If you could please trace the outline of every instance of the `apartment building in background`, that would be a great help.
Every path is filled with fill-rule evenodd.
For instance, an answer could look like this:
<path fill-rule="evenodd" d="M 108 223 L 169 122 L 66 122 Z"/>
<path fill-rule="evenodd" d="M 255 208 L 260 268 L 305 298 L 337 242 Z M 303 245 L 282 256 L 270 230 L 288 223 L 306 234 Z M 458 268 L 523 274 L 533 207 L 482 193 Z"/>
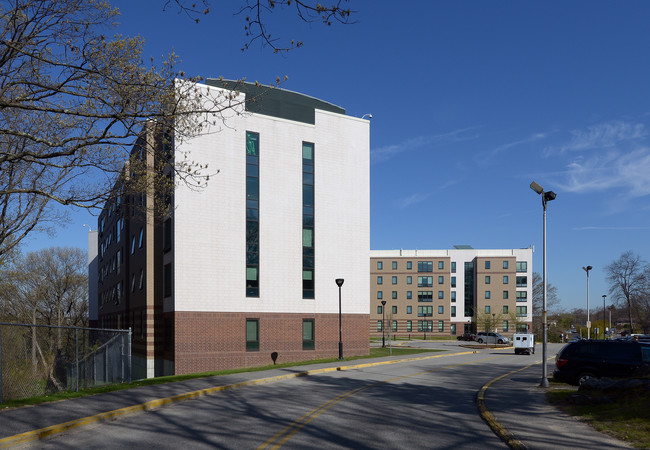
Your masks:
<path fill-rule="evenodd" d="M 435 336 L 453 336 L 480 331 L 496 331 L 510 336 L 517 330 L 528 330 L 532 328 L 532 309 L 533 275 L 532 262 L 533 248 L 484 250 L 466 246 L 456 246 L 448 250 L 371 250 L 370 255 L 370 336 L 387 336 L 391 335 L 416 337 Z"/>
<path fill-rule="evenodd" d="M 245 100 L 224 126 L 215 125 L 201 135 L 181 142 L 172 136 L 169 150 L 177 158 L 186 157 L 219 171 L 202 190 L 193 189 L 176 179 L 169 214 L 163 218 L 153 214 L 155 193 L 124 195 L 118 183 L 98 220 L 97 305 L 91 309 L 100 328 L 132 328 L 133 378 L 149 377 L 260 365 L 283 362 L 338 356 L 339 336 L 339 288 L 334 280 L 345 279 L 341 289 L 342 342 L 344 356 L 369 354 L 369 275 L 366 269 L 369 257 L 369 121 L 347 115 L 341 107 L 301 94 L 280 89 L 266 89 L 247 83 L 238 87 L 235 100 Z M 158 139 L 153 129 L 146 129 L 131 153 L 153 168 L 156 156 L 143 151 L 143 143 Z M 223 81 L 209 80 L 197 88 L 204 94 L 229 88 Z"/>

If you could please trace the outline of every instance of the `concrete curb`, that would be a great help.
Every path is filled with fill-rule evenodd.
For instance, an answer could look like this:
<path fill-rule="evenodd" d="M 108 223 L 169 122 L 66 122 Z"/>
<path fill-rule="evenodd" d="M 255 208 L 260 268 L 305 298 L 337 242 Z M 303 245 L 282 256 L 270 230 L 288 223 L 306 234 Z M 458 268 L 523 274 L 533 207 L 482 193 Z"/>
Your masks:
<path fill-rule="evenodd" d="M 405 362 L 477 353 L 474 350 L 465 352 L 438 354 L 434 355 L 381 361 L 369 363 L 330 367 L 247 381 L 221 386 L 212 387 L 149 401 L 148 402 L 98 414 L 30 431 L 0 439 L 0 448 L 5 448 L 26 443 L 35 440 L 41 440 L 54 435 L 83 426 L 113 420 L 119 417 L 134 413 L 152 410 L 156 408 L 207 395 L 241 387 L 269 383 L 292 378 L 331 372 L 358 369 L 368 367 Z"/>
<path fill-rule="evenodd" d="M 487 409 L 485 405 L 485 394 L 488 388 L 494 383 L 510 375 L 520 372 L 541 363 L 537 362 L 494 378 L 483 386 L 477 395 L 477 405 L 480 415 L 492 430 L 509 448 L 517 450 L 526 450 L 527 448 L 523 443 L 515 438 L 513 434 L 507 431 L 494 417 Z"/>

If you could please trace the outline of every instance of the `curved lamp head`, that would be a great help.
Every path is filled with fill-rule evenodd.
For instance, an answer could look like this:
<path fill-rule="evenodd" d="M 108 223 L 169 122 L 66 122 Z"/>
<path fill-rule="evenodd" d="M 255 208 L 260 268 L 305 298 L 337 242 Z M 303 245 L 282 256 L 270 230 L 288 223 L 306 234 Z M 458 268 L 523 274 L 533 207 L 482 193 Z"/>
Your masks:
<path fill-rule="evenodd" d="M 588 273 L 591 269 L 592 271 L 592 268 L 594 267 L 590 266 L 583 267 L 585 266 L 581 267 Z"/>
<path fill-rule="evenodd" d="M 338 287 L 341 287 L 343 285 L 344 281 L 345 280 L 341 278 L 337 278 L 335 281 Z"/>

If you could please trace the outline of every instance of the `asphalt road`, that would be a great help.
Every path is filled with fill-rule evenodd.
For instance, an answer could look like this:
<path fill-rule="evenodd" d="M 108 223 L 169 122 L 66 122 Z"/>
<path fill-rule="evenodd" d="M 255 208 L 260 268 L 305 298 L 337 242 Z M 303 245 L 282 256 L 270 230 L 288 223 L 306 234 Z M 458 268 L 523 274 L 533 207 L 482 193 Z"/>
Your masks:
<path fill-rule="evenodd" d="M 531 357 L 516 355 L 509 349 L 450 356 L 448 351 L 440 357 L 313 375 L 226 391 L 179 403 L 152 411 L 127 416 L 111 422 L 92 425 L 61 434 L 49 440 L 27 443 L 23 448 L 237 448 L 329 448 L 506 448 L 479 416 L 476 405 L 476 395 L 483 385 L 496 377 L 539 360 L 539 354 Z M 426 346 L 443 348 L 457 352 L 465 350 L 452 343 L 422 343 Z"/>

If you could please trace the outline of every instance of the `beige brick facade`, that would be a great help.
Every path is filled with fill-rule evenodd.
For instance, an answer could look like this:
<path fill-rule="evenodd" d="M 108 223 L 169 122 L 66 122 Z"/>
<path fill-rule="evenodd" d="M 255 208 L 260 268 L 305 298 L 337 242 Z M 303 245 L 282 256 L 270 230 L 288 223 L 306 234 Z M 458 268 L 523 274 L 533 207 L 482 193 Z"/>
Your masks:
<path fill-rule="evenodd" d="M 517 328 L 529 328 L 532 318 L 532 248 L 509 250 L 476 250 L 472 249 L 420 251 L 372 251 L 370 261 L 370 313 L 369 332 L 371 336 L 397 336 L 401 337 L 454 336 L 469 332 L 490 330 L 512 335 Z"/>

